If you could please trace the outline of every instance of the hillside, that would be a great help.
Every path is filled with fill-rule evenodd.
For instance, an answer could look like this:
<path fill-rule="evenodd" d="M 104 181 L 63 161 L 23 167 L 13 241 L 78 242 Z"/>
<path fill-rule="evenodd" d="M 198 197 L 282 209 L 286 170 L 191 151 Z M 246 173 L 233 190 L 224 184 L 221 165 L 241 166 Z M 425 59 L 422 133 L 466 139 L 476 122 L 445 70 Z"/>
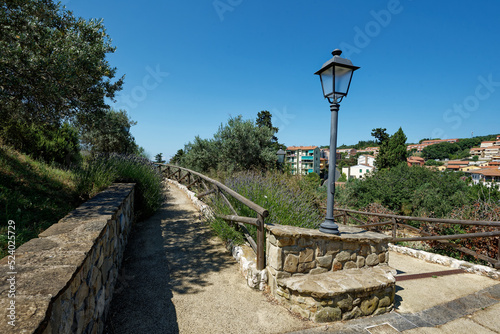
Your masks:
<path fill-rule="evenodd" d="M 7 225 L 9 220 L 13 220 L 15 224 L 16 248 L 30 239 L 36 237 L 39 233 L 55 223 L 80 204 L 75 188 L 74 176 L 72 172 L 63 170 L 32 159 L 28 156 L 20 153 L 0 143 L 0 258 L 6 255 L 7 243 Z"/>

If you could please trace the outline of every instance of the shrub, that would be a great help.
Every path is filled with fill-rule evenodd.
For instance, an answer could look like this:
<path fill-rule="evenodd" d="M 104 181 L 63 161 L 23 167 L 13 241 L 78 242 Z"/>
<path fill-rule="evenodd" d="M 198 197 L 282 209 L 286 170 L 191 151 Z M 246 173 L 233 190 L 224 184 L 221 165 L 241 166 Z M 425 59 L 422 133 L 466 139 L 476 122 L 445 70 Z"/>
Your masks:
<path fill-rule="evenodd" d="M 162 177 L 157 168 L 153 163 L 144 158 L 132 155 L 124 155 L 113 154 L 109 155 L 100 155 L 85 162 L 83 166 L 77 173 L 77 189 L 81 198 L 85 200 L 94 196 L 114 182 L 125 182 L 136 183 L 135 204 L 136 215 L 138 219 L 144 219 L 152 215 L 161 205 L 163 198 L 163 194 Z"/>

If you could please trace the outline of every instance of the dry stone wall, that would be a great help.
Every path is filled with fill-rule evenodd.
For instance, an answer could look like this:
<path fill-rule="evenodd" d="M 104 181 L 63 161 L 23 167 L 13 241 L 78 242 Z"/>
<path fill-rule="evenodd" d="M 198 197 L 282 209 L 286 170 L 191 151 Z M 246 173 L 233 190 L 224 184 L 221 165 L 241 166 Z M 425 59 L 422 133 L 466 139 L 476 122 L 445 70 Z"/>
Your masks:
<path fill-rule="evenodd" d="M 106 315 L 112 296 L 134 215 L 134 184 L 114 184 L 76 209 L 40 235 L 19 247 L 15 252 L 16 272 L 9 276 L 8 257 L 0 259 L 0 277 L 15 277 L 15 327 L 7 323 L 8 316 L 13 314 L 8 309 L 10 301 L 5 294 L 13 287 L 6 279 L 0 282 L 0 333 L 102 333 Z"/>

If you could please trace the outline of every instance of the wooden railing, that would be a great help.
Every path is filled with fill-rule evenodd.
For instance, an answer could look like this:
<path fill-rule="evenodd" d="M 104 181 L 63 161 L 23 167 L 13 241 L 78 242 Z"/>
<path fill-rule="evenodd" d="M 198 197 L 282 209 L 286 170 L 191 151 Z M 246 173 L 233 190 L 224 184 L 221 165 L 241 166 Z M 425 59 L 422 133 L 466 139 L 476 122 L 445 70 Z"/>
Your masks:
<path fill-rule="evenodd" d="M 266 267 L 264 250 L 265 236 L 264 219 L 270 214 L 267 210 L 247 199 L 223 184 L 204 175 L 182 167 L 166 164 L 157 164 L 161 172 L 166 178 L 175 180 L 180 183 L 184 182 L 188 189 L 195 187 L 203 191 L 196 196 L 200 199 L 211 194 L 215 194 L 221 198 L 225 204 L 233 214 L 231 215 L 224 215 L 215 213 L 216 217 L 232 223 L 237 223 L 243 232 L 250 245 L 254 250 L 257 256 L 257 269 L 262 270 Z M 226 195 L 230 196 L 257 213 L 257 218 L 240 216 L 229 201 Z M 249 224 L 257 227 L 257 241 L 254 241 L 244 224 Z"/>
<path fill-rule="evenodd" d="M 472 250 L 450 242 L 450 240 L 478 238 L 493 237 L 500 236 L 500 222 L 496 221 L 483 221 L 461 220 L 443 219 L 403 216 L 387 214 L 363 212 L 354 210 L 335 208 L 335 211 L 341 213 L 335 215 L 336 218 L 343 217 L 343 223 L 348 224 L 352 221 L 356 222 L 359 227 L 368 229 L 369 228 L 390 225 L 392 226 L 392 243 L 411 241 L 435 241 L 447 246 L 452 247 L 461 252 L 475 257 L 491 264 L 495 268 L 500 269 L 500 238 L 498 242 L 498 253 L 497 258 L 492 258 L 483 254 L 480 254 Z M 434 235 L 417 228 L 404 223 L 407 221 L 415 221 L 438 224 L 456 224 L 461 225 L 497 227 L 497 231 L 474 233 L 447 235 Z M 370 216 L 375 216 L 388 220 L 378 223 L 366 223 L 353 215 Z M 397 237 L 397 231 L 398 227 L 405 228 L 422 236 L 419 237 Z"/>

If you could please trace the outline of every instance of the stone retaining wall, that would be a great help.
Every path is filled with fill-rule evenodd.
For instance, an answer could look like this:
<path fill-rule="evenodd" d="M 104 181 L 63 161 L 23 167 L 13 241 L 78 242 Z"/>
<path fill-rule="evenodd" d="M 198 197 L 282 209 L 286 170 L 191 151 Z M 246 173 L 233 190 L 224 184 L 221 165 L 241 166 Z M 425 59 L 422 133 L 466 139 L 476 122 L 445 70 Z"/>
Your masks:
<path fill-rule="evenodd" d="M 381 264 L 388 264 L 389 257 L 388 252 L 388 241 L 390 237 L 377 233 L 362 230 L 358 228 L 340 225 L 341 236 L 323 233 L 318 230 L 299 228 L 300 227 L 267 224 L 266 229 L 268 229 L 266 247 L 267 267 L 269 275 L 269 284 L 273 294 L 276 289 L 276 280 L 290 277 L 296 275 L 302 275 L 307 274 L 311 275 L 324 273 L 330 271 L 334 272 L 339 270 L 371 267 Z"/>
<path fill-rule="evenodd" d="M 0 283 L 0 333 L 101 333 L 104 327 L 106 314 L 111 300 L 119 269 L 133 220 L 134 184 L 114 184 L 73 211 L 41 234 L 18 248 L 15 253 L 15 273 L 8 265 L 8 256 L 0 260 L 0 275 L 3 279 Z M 7 294 L 14 286 L 15 298 L 7 298 Z M 8 316 L 15 315 L 14 326 L 8 324 Z M 14 299 L 15 311 L 7 309 L 12 303 Z M 14 281 L 6 281 L 6 277 L 13 277 Z"/>

